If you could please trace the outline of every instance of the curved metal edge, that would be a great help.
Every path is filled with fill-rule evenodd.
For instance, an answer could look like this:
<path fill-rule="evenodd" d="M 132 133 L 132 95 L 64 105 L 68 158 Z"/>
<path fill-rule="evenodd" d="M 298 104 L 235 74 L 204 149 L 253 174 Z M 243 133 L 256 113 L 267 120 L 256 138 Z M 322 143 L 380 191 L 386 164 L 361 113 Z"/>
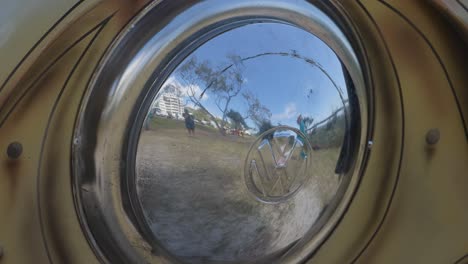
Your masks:
<path fill-rule="evenodd" d="M 141 24 L 137 24 L 160 2 L 148 6 L 117 38 L 93 78 L 81 109 L 75 136 L 80 145 L 74 148 L 73 155 L 74 173 L 76 177 L 84 177 L 77 180 L 76 187 L 86 208 L 99 208 L 97 216 L 87 209 L 87 220 L 105 229 L 91 228 L 96 235 L 108 235 L 105 239 L 117 248 L 124 249 L 129 260 L 141 260 L 137 251 L 147 260 L 169 261 L 168 257 L 150 257 L 147 249 L 134 249 L 135 244 L 147 244 L 135 226 L 128 226 L 128 216 L 122 204 L 122 196 L 120 172 L 122 167 L 128 164 L 122 164 L 123 143 L 106 138 L 112 132 L 111 139 L 117 135 L 122 138 L 128 131 L 128 126 L 118 126 L 131 120 L 132 109 L 141 97 L 140 92 L 148 83 L 140 79 L 150 79 L 153 71 L 173 54 L 173 47 L 184 43 L 188 39 L 182 39 L 181 35 L 190 36 L 217 21 L 221 21 L 242 16 L 259 16 L 259 13 L 271 17 L 281 17 L 292 24 L 301 25 L 304 29 L 317 35 L 330 45 L 350 71 L 358 95 L 363 119 L 367 117 L 365 90 L 361 69 L 349 43 L 335 24 L 319 10 L 308 3 L 265 1 L 253 5 L 248 1 L 239 1 L 228 5 L 218 6 L 212 2 L 195 4 L 188 10 L 182 9 L 185 14 L 184 19 L 178 16 L 161 28 L 156 28 L 153 23 L 152 28 L 145 36 L 140 36 L 140 40 L 156 32 L 147 43 L 138 43 L 139 47 L 135 50 L 126 50 L 125 58 L 117 57 L 135 34 Z M 315 248 L 326 236 L 318 235 L 316 239 L 302 249 L 301 259 Z M 358 182 L 359 174 L 355 171 L 343 200 L 348 201 Z M 363 154 L 366 135 L 361 135 L 357 161 Z M 125 71 L 106 68 L 106 65 L 128 65 Z M 344 202 L 334 211 L 333 223 L 344 207 Z M 90 98 L 105 98 L 100 105 L 92 105 Z M 323 230 L 330 231 L 335 224 L 328 224 Z M 80 190 L 87 185 L 89 193 L 85 194 Z M 367 130 L 366 122 L 362 122 L 363 131 Z M 139 79 L 135 78 L 135 72 L 139 72 Z M 142 54 L 139 50 L 144 48 L 146 52 Z M 321 19 L 317 18 L 317 14 L 323 15 Z M 125 242 L 126 237 L 133 240 Z M 283 13 L 286 9 L 288 16 Z M 109 94 L 104 89 L 109 89 Z"/>
<path fill-rule="evenodd" d="M 440 0 L 435 0 L 427 2 L 430 4 L 447 18 L 452 24 L 456 30 L 461 36 L 467 45 L 468 43 L 468 6 L 463 4 L 463 2 L 459 0 L 454 1 Z"/>

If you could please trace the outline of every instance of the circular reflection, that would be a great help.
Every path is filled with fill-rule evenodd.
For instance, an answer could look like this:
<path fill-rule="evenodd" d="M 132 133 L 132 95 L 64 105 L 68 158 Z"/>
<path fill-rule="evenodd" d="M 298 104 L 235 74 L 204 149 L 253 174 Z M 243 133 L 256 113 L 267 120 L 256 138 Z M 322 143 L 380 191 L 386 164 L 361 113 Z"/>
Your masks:
<path fill-rule="evenodd" d="M 199 47 L 183 60 L 160 88 L 149 109 L 139 140 L 136 161 L 136 190 L 146 222 L 161 245 L 180 260 L 191 263 L 263 261 L 287 250 L 312 230 L 325 210 L 333 210 L 332 202 L 340 197 L 348 183 L 344 172 L 351 120 L 348 91 L 352 85 L 346 71 L 335 53 L 323 42 L 312 34 L 293 26 L 279 23 L 257 23 L 239 27 L 216 36 Z"/>

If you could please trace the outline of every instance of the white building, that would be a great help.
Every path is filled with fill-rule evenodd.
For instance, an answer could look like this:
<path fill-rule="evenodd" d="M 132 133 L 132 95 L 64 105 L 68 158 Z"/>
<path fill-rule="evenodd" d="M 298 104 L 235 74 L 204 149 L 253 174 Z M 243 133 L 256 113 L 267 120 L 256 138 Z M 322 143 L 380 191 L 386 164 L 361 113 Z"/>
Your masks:
<path fill-rule="evenodd" d="M 182 120 L 182 115 L 184 111 L 183 99 L 175 93 L 175 87 L 170 87 L 174 85 L 169 84 L 164 90 L 158 97 L 153 104 L 151 108 L 152 112 L 158 115 L 167 116 L 171 116 Z"/>

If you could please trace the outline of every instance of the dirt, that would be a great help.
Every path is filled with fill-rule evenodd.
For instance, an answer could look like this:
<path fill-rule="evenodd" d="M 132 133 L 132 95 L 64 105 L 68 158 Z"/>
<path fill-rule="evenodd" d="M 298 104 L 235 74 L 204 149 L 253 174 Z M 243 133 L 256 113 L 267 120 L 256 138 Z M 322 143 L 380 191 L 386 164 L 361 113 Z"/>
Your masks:
<path fill-rule="evenodd" d="M 195 136 L 188 136 L 182 124 L 172 124 L 143 132 L 140 138 L 137 160 L 137 190 L 149 225 L 160 243 L 170 252 L 182 259 L 193 263 L 211 261 L 226 262 L 257 258 L 285 248 L 299 239 L 311 228 L 327 202 L 332 198 L 339 184 L 338 178 L 333 172 L 338 155 L 338 150 L 323 150 L 313 153 L 312 177 L 297 195 L 285 202 L 277 204 L 267 204 L 259 201 L 247 191 L 243 177 L 243 169 L 248 149 L 255 137 L 223 136 L 211 129 L 197 129 Z"/>

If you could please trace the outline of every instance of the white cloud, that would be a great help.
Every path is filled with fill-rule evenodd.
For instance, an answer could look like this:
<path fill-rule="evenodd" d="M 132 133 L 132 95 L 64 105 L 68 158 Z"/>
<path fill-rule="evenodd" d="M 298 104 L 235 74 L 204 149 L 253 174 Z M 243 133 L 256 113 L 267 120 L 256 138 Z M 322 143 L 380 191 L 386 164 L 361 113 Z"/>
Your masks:
<path fill-rule="evenodd" d="M 290 119 L 297 116 L 297 107 L 295 103 L 290 102 L 290 103 L 287 104 L 282 112 L 278 114 L 273 114 L 272 119 L 279 121 Z"/>
<path fill-rule="evenodd" d="M 182 96 L 187 97 L 190 95 L 195 95 L 197 99 L 198 99 L 202 91 L 202 90 L 199 85 L 192 85 L 194 84 L 186 85 L 183 84 L 173 76 L 170 76 L 166 81 L 163 86 L 170 84 L 174 85 L 176 87 L 181 91 L 182 95 Z M 209 98 L 208 94 L 206 92 L 202 97 L 201 101 L 204 101 Z"/>

